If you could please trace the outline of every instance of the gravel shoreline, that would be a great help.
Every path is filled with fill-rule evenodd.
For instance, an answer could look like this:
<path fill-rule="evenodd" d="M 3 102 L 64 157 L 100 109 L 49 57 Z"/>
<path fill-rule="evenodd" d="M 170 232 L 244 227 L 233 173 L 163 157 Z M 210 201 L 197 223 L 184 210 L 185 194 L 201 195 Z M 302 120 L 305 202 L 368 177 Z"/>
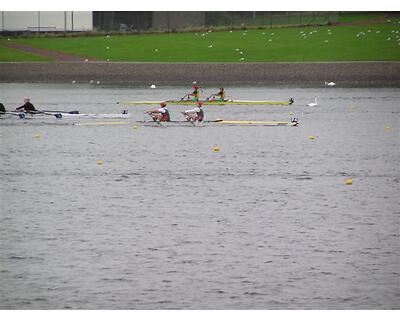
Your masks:
<path fill-rule="evenodd" d="M 134 85 L 138 86 L 154 84 L 159 85 L 187 85 L 195 81 L 203 85 L 225 86 L 230 85 L 291 85 L 310 86 L 321 85 L 326 81 L 333 81 L 342 86 L 378 86 L 400 87 L 400 62 L 340 62 L 288 63 L 143 63 L 121 62 L 88 62 L 36 62 L 0 63 L 0 82 L 15 83 L 23 82 L 42 83 L 87 83 L 91 81 L 99 81 L 103 84 Z"/>

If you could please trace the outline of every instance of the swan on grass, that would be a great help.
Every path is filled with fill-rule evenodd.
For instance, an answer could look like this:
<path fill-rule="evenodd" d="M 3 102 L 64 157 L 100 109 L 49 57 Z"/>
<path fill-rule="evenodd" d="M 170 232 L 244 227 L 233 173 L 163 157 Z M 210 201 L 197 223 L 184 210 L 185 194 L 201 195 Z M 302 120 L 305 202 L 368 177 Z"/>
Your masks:
<path fill-rule="evenodd" d="M 317 101 L 317 97 L 315 97 L 314 100 L 314 102 L 308 103 L 307 106 L 313 107 L 318 105 Z"/>

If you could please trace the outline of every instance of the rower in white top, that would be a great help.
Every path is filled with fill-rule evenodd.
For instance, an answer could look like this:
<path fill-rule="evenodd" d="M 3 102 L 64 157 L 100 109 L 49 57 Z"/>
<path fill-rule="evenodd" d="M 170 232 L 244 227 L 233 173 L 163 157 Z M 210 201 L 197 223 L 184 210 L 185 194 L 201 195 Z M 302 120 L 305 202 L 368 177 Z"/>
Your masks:
<path fill-rule="evenodd" d="M 187 121 L 194 122 L 202 122 L 204 118 L 204 112 L 202 108 L 203 104 L 201 101 L 197 101 L 196 103 L 196 107 L 192 109 L 188 110 L 186 110 L 183 112 L 182 113 L 185 117 Z"/>
<path fill-rule="evenodd" d="M 153 109 L 145 112 L 150 115 L 154 121 L 159 122 L 169 122 L 170 120 L 170 116 L 169 112 L 167 108 L 167 104 L 165 102 L 161 102 L 160 104 L 160 108 L 156 109 Z"/>

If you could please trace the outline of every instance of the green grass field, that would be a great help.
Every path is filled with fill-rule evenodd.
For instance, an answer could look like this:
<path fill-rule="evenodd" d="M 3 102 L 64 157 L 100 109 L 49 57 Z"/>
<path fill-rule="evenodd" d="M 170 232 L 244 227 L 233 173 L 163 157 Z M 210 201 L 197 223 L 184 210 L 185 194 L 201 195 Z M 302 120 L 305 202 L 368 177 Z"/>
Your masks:
<path fill-rule="evenodd" d="M 23 61 L 50 61 L 51 59 L 44 57 L 38 56 L 20 51 L 19 50 L 3 47 L 1 45 L 1 41 L 0 44 L 0 62 L 4 62 Z"/>
<path fill-rule="evenodd" d="M 65 52 L 99 60 L 148 62 L 296 62 L 319 61 L 400 61 L 400 24 L 397 20 L 385 23 L 372 25 L 333 26 L 313 27 L 260 29 L 244 31 L 236 31 L 159 34 L 97 36 L 93 37 L 57 38 L 20 38 L 13 41 L 33 46 Z M 13 55 L 12 61 L 28 60 L 28 57 Z M 0 52 L 0 60 L 4 55 L 11 56 Z"/>

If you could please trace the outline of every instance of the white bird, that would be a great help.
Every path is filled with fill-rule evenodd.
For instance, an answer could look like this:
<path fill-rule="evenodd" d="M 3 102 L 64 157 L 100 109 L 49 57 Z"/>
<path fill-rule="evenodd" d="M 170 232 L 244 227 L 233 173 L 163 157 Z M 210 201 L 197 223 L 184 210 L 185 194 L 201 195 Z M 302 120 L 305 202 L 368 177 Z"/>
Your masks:
<path fill-rule="evenodd" d="M 155 89 L 156 87 L 155 83 L 154 85 L 153 83 L 150 87 L 151 89 Z"/>
<path fill-rule="evenodd" d="M 308 103 L 307 106 L 313 107 L 318 105 L 316 96 L 314 99 L 314 102 Z"/>
<path fill-rule="evenodd" d="M 325 85 L 330 86 L 334 86 L 337 84 L 333 82 L 325 82 Z"/>

